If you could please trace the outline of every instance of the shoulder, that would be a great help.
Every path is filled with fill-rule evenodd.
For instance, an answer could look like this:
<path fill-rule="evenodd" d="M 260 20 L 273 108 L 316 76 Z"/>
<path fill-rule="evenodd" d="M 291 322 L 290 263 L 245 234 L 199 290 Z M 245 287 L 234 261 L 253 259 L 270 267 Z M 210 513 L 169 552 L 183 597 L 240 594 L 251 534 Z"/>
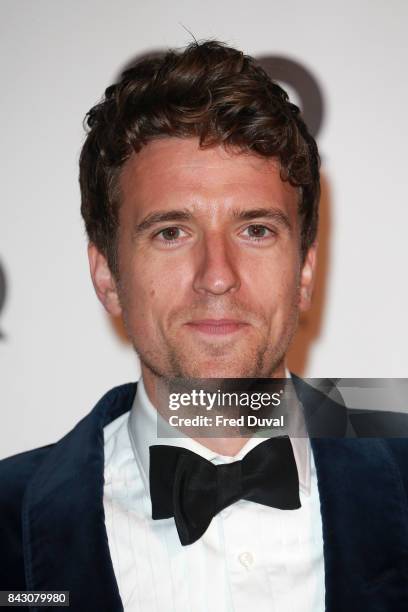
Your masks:
<path fill-rule="evenodd" d="M 0 589 L 12 589 L 17 590 L 25 588 L 22 535 L 22 524 L 21 513 L 24 496 L 27 484 L 42 462 L 53 444 L 9 457 L 0 461 L 0 549 L 2 553 L 0 557 Z"/>
<path fill-rule="evenodd" d="M 408 497 L 408 438 L 389 438 L 384 440 L 385 443 L 394 461 L 395 466 L 399 473 L 403 482 Z"/>
<path fill-rule="evenodd" d="M 88 415 L 83 418 L 77 425 L 58 442 L 9 457 L 0 461 L 0 590 L 20 590 L 25 588 L 23 530 L 23 507 L 25 503 L 25 496 L 28 489 L 35 490 L 37 495 L 46 497 L 47 483 L 63 478 L 65 474 L 77 475 L 79 465 L 103 465 L 103 427 L 130 409 L 136 390 L 136 383 L 128 383 L 112 389 L 103 396 Z M 88 460 L 91 455 L 94 462 Z"/>
<path fill-rule="evenodd" d="M 91 412 L 75 426 L 73 430 L 58 442 L 14 455 L 0 461 L 0 513 L 4 513 L 7 508 L 11 509 L 20 504 L 24 495 L 25 489 L 29 481 L 53 448 L 63 444 L 65 440 L 75 438 L 85 429 L 93 429 L 98 430 L 129 410 L 135 393 L 136 383 L 128 383 L 109 390 L 97 403 Z"/>
<path fill-rule="evenodd" d="M 4 459 L 0 461 L 0 505 L 1 511 L 4 509 L 5 505 L 22 496 L 24 492 L 26 484 L 54 444 L 51 444 L 46 446 L 17 454 Z"/>
<path fill-rule="evenodd" d="M 27 484 L 40 465 L 47 455 L 49 451 L 54 445 L 46 446 L 25 452 L 9 457 L 0 461 L 0 532 L 3 538 L 8 529 L 14 530 L 20 527 L 20 517 L 22 502 Z"/>

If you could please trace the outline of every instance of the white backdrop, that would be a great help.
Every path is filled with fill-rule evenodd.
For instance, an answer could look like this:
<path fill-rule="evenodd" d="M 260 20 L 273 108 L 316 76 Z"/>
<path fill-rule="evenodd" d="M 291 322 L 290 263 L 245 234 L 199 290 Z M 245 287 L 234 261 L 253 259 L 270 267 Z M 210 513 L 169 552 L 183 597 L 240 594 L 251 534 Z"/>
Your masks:
<path fill-rule="evenodd" d="M 149 3 L 138 0 L 105 1 L 1 0 L 1 177 L 0 262 L 3 279 L 0 284 L 0 403 L 1 410 L 0 457 L 55 441 L 73 426 L 111 386 L 139 378 L 139 365 L 129 345 L 119 336 L 94 295 L 88 273 L 85 236 L 79 212 L 78 157 L 83 138 L 82 119 L 125 63 L 148 50 L 185 45 L 192 40 L 185 27 L 197 38 L 218 38 L 257 56 L 281 56 L 299 62 L 315 76 L 323 94 L 325 114 L 318 140 L 323 159 L 324 186 L 321 261 L 314 309 L 302 325 L 290 362 L 292 369 L 306 376 L 353 377 L 407 377 L 406 359 L 408 299 L 405 244 L 408 224 L 407 187 L 408 98 L 407 45 L 408 3 L 404 0 L 315 1 L 233 0 L 154 0 Z"/>

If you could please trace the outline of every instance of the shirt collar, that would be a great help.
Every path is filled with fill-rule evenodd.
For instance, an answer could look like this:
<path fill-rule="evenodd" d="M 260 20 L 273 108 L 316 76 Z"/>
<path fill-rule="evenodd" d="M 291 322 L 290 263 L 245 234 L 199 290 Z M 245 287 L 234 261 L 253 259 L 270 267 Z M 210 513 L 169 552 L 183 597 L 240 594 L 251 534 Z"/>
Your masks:
<path fill-rule="evenodd" d="M 266 439 L 265 438 L 255 437 L 250 438 L 237 454 L 233 457 L 218 454 L 195 440 L 187 436 L 173 437 L 158 437 L 158 419 L 161 419 L 160 432 L 167 427 L 173 430 L 157 411 L 148 396 L 142 378 L 138 382 L 135 398 L 130 413 L 128 424 L 129 434 L 134 455 L 139 467 L 146 490 L 149 491 L 149 446 L 160 444 L 183 447 L 216 464 L 221 463 L 227 463 L 241 459 L 251 450 Z M 310 495 L 311 450 L 309 439 L 305 437 L 290 437 L 299 477 L 300 490 L 306 495 Z M 286 377 L 290 377 L 290 373 L 286 369 Z"/>

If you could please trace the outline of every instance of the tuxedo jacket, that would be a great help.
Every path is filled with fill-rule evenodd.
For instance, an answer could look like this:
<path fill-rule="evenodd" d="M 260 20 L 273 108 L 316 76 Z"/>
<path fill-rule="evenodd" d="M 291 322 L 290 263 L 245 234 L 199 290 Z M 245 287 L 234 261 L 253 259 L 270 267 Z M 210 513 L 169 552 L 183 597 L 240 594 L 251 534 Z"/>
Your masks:
<path fill-rule="evenodd" d="M 103 497 L 104 471 L 104 426 L 132 408 L 137 384 L 131 383 L 110 390 L 77 426 L 57 443 L 17 455 L 0 461 L 0 590 L 70 590 L 70 609 L 76 612 L 121 612 L 123 608 L 111 560 L 104 518 Z M 293 376 L 297 393 L 303 404 L 316 468 L 322 520 L 326 599 L 326 612 L 408 612 L 408 440 L 400 438 L 353 438 L 358 418 L 353 424 L 342 405 Z"/>

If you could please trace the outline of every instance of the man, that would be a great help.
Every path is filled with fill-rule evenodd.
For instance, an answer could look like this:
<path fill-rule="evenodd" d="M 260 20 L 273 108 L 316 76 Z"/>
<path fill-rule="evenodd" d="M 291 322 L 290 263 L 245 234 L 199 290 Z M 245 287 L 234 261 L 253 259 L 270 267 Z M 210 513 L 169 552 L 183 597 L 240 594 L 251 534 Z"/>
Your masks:
<path fill-rule="evenodd" d="M 316 145 L 294 105 L 251 59 L 217 42 L 193 43 L 185 51 L 143 61 L 124 73 L 120 81 L 106 90 L 104 99 L 87 114 L 89 132 L 80 157 L 82 212 L 88 233 L 90 270 L 97 296 L 111 315 L 121 316 L 141 363 L 142 377 L 137 386 L 132 384 L 112 389 L 76 428 L 56 444 L 7 459 L 1 463 L 1 590 L 69 590 L 71 609 L 113 612 L 121 610 L 242 610 L 351 611 L 400 611 L 408 609 L 408 450 L 404 441 L 342 439 L 349 425 L 340 406 L 293 376 L 311 439 L 218 437 L 159 439 L 156 426 L 161 387 L 173 379 L 236 378 L 274 379 L 287 377 L 285 356 L 296 328 L 299 313 L 310 305 L 315 270 L 319 188 L 319 160 Z M 255 479 L 275 457 L 274 474 L 246 490 L 244 479 Z M 321 428 L 321 415 L 330 411 L 330 420 Z"/>

